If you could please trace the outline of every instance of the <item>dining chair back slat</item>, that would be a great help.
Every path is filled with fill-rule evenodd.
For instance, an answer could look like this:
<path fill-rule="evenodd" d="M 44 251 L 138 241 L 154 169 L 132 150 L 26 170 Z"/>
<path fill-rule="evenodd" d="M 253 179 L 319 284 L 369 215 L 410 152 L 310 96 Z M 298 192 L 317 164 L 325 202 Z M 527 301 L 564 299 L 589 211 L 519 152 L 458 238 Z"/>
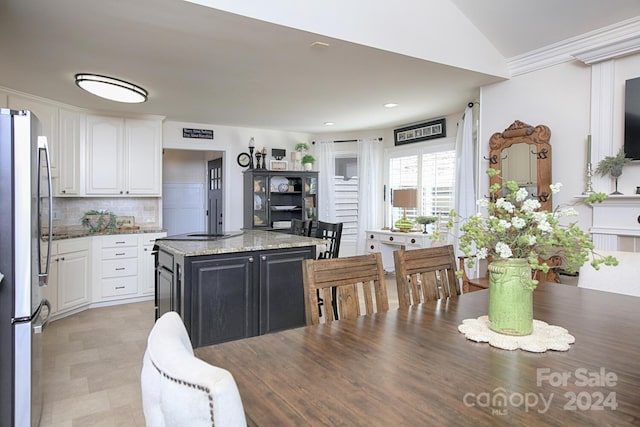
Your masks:
<path fill-rule="evenodd" d="M 303 273 L 306 320 L 308 325 L 318 324 L 320 320 L 320 310 L 324 311 L 323 316 L 326 322 L 332 322 L 335 318 L 344 319 L 354 318 L 361 315 L 361 302 L 367 314 L 388 311 L 389 305 L 383 266 L 380 252 L 367 255 L 329 259 L 309 260 L 303 260 Z M 326 302 L 318 307 L 318 294 Z M 335 293 L 331 292 L 333 288 L 337 289 Z"/>
<path fill-rule="evenodd" d="M 402 249 L 394 252 L 394 257 L 396 276 L 396 281 L 398 292 L 399 306 L 404 308 L 414 304 L 456 296 L 461 294 L 459 280 L 456 276 L 456 260 L 452 244 L 444 246 L 411 250 L 407 251 Z"/>

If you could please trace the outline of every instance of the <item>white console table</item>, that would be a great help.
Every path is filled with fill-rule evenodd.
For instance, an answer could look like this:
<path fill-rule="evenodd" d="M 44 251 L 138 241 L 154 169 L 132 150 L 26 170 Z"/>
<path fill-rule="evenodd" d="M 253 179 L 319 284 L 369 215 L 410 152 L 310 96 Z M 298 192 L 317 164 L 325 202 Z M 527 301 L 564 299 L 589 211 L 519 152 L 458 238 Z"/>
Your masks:
<path fill-rule="evenodd" d="M 402 248 L 406 250 L 425 248 L 435 246 L 435 242 L 429 237 L 429 234 L 424 234 L 420 232 L 403 232 L 387 230 L 367 230 L 366 251 L 368 253 L 380 252 L 382 255 L 384 270 L 388 272 L 395 271 L 393 252 Z"/>

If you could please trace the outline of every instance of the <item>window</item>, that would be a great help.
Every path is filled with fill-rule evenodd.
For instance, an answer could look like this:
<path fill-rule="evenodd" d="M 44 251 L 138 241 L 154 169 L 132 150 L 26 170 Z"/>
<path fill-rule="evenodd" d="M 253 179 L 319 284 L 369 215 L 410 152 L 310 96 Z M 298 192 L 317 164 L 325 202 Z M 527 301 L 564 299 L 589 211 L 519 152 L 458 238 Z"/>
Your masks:
<path fill-rule="evenodd" d="M 389 186 L 391 190 L 406 188 L 416 188 L 418 196 L 417 206 L 412 209 L 406 209 L 407 217 L 412 220 L 417 216 L 437 216 L 448 219 L 448 212 L 455 207 L 455 169 L 456 161 L 455 152 L 451 144 L 439 147 L 431 147 L 433 151 L 427 150 L 413 150 L 412 154 L 405 155 L 399 154 L 389 158 Z M 404 208 L 393 208 L 390 199 L 387 204 L 388 210 L 388 224 L 392 225 L 404 215 Z"/>
<path fill-rule="evenodd" d="M 343 223 L 343 228 L 341 241 L 351 241 L 355 242 L 357 234 L 358 208 L 358 185 L 359 181 L 357 175 L 357 158 L 355 154 L 337 154 L 335 161 L 335 179 L 334 183 L 335 187 L 336 221 Z"/>

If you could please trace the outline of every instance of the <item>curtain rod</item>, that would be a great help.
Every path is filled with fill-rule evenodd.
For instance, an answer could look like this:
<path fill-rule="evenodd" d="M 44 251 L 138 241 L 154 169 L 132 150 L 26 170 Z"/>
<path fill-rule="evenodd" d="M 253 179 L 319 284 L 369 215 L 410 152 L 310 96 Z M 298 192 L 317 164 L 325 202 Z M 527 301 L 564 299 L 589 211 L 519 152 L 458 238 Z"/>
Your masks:
<path fill-rule="evenodd" d="M 352 140 L 335 140 L 331 142 L 336 143 L 341 143 L 352 142 L 356 142 L 359 140 L 355 139 L 350 139 Z M 382 141 L 383 139 L 384 138 L 380 137 L 376 139 L 379 141 Z M 312 140 L 312 144 L 314 144 L 317 142 L 313 141 Z"/>

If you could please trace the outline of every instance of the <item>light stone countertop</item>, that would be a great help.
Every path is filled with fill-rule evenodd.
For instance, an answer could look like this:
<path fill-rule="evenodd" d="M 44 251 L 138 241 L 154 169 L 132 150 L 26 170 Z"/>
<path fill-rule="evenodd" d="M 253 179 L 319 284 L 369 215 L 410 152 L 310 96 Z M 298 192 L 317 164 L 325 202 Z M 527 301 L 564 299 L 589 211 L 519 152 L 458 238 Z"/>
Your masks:
<path fill-rule="evenodd" d="M 312 246 L 318 246 L 317 251 L 324 250 L 326 245 L 326 241 L 322 239 L 293 235 L 279 232 L 255 230 L 244 230 L 237 235 L 233 235 L 230 237 L 217 240 L 195 240 L 191 241 L 158 239 L 156 242 L 159 248 L 163 249 L 178 255 L 187 256 L 193 256 L 210 255 L 286 248 Z"/>
<path fill-rule="evenodd" d="M 95 236 L 103 236 L 123 234 L 133 234 L 156 233 L 166 232 L 166 229 L 152 228 L 142 228 L 133 230 L 131 229 L 116 230 L 112 232 L 101 232 L 91 233 L 86 229 L 79 229 L 75 228 L 71 229 L 63 228 L 58 229 L 54 227 L 53 232 L 52 240 L 59 240 Z M 44 233 L 42 238 L 46 238 L 46 233 Z"/>

